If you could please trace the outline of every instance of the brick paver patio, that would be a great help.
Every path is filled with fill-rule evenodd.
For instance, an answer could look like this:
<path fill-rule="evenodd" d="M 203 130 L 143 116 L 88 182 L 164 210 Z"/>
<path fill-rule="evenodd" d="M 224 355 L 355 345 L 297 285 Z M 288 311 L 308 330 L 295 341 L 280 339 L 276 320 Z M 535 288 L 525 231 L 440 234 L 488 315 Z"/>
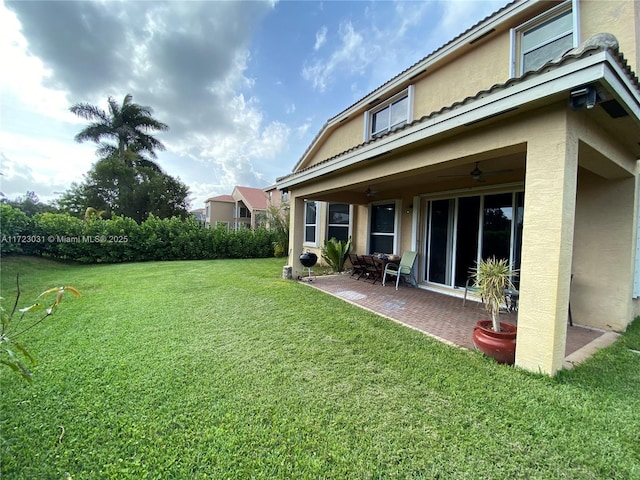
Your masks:
<path fill-rule="evenodd" d="M 413 287 L 401 285 L 397 292 L 393 283 L 383 287 L 379 282 L 375 284 L 345 275 L 326 275 L 314 277 L 310 283 L 307 279 L 302 280 L 313 287 L 397 322 L 423 332 L 444 342 L 468 349 L 474 349 L 472 338 L 473 327 L 478 320 L 488 318 L 485 310 L 478 302 L 467 300 L 466 307 L 462 307 L 462 298 Z M 567 339 L 565 357 L 581 359 L 586 355 L 580 355 L 581 351 L 593 353 L 592 345 L 604 346 L 615 339 L 615 335 L 576 325 L 574 317 L 574 326 L 567 325 Z M 502 313 L 501 320 L 517 325 L 517 313 Z M 565 362 L 565 366 L 572 366 L 570 361 Z"/>

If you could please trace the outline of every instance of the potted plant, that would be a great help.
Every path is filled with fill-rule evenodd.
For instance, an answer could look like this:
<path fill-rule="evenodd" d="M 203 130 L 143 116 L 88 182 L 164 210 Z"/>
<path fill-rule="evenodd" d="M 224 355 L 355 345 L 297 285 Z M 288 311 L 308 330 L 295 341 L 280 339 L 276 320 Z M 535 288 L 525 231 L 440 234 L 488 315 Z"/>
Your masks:
<path fill-rule="evenodd" d="M 515 326 L 499 320 L 500 307 L 505 301 L 505 290 L 516 290 L 511 280 L 513 276 L 517 275 L 517 271 L 512 269 L 508 260 L 493 257 L 477 262 L 476 268 L 471 272 L 475 287 L 492 319 L 478 321 L 474 329 L 473 338 L 474 344 L 478 350 L 502 363 L 511 364 L 515 363 L 516 334 L 517 330 Z"/>

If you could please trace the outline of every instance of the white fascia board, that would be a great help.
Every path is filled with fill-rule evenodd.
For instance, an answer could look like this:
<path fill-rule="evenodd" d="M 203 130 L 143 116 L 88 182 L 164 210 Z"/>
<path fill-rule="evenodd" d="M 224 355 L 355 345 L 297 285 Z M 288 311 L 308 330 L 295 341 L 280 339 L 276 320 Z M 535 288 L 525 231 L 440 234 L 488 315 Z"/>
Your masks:
<path fill-rule="evenodd" d="M 607 59 L 606 52 L 600 52 L 580 61 L 576 70 L 576 63 L 570 63 L 543 74 L 538 75 L 528 80 L 508 86 L 466 105 L 460 106 L 392 134 L 359 148 L 354 152 L 345 154 L 305 171 L 295 174 L 278 184 L 280 188 L 287 188 L 300 183 L 312 180 L 339 169 L 389 153 L 396 149 L 470 123 L 475 123 L 534 101 L 586 84 L 603 79 L 607 69 L 604 63 Z"/>

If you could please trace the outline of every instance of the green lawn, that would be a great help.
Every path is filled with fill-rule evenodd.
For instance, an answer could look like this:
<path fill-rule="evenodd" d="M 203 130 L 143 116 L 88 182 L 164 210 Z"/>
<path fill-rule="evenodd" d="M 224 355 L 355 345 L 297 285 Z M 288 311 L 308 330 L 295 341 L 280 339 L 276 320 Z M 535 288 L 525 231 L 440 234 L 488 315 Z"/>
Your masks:
<path fill-rule="evenodd" d="M 76 286 L 84 296 L 66 296 L 58 312 L 21 339 L 39 361 L 32 386 L 6 368 L 0 369 L 1 479 L 203 479 L 207 478 L 322 479 L 398 478 L 453 479 L 640 479 L 640 331 L 639 321 L 616 343 L 577 368 L 551 378 L 496 364 L 476 352 L 456 349 L 298 283 L 280 279 L 283 259 L 233 260 L 78 266 L 25 258 L 9 258 L 2 261 L 2 296 L 11 300 L 17 271 L 21 272 L 24 306 L 44 289 L 62 284 Z"/>

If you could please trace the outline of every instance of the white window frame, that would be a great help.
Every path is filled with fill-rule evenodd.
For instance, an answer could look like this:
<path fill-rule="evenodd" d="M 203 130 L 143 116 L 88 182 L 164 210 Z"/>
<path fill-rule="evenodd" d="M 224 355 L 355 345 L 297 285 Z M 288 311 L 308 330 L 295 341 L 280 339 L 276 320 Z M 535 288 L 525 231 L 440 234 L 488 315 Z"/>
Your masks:
<path fill-rule="evenodd" d="M 523 75 L 524 62 L 523 58 L 525 53 L 521 47 L 523 34 L 540 25 L 568 11 L 571 11 L 572 21 L 572 45 L 575 49 L 580 43 L 579 0 L 567 0 L 566 1 L 511 30 L 510 33 L 511 40 L 510 65 L 510 76 L 513 78 Z M 549 43 L 554 39 L 548 39 Z"/>
<path fill-rule="evenodd" d="M 352 235 L 353 205 L 346 204 L 342 202 L 328 202 L 327 205 L 327 217 L 326 240 L 330 240 L 329 235 L 329 227 L 347 228 L 347 238 Z M 348 205 L 349 209 L 349 218 L 347 224 L 338 224 L 330 223 L 331 219 L 331 205 Z"/>
<path fill-rule="evenodd" d="M 413 119 L 414 87 L 415 86 L 411 85 L 409 87 L 388 99 L 380 103 L 371 109 L 366 111 L 364 115 L 364 142 L 390 132 L 398 128 L 411 122 Z M 391 105 L 405 98 L 407 98 L 407 108 L 405 120 L 388 126 L 385 131 L 381 130 L 377 132 L 370 132 L 373 124 L 373 116 Z"/>
<path fill-rule="evenodd" d="M 318 245 L 319 222 L 320 218 L 320 202 L 314 201 L 304 201 L 304 222 L 303 245 L 306 246 L 313 247 L 317 247 Z M 312 203 L 316 205 L 316 214 L 315 223 L 307 223 L 307 205 Z M 306 237 L 307 227 L 313 226 L 315 230 L 314 237 L 313 241 L 309 241 Z"/>
<path fill-rule="evenodd" d="M 383 252 L 400 255 L 398 254 L 402 253 L 397 251 L 400 244 L 400 216 L 402 212 L 402 200 L 388 200 L 384 201 L 374 202 L 369 205 L 367 233 L 367 252 L 369 252 L 371 248 L 370 238 L 374 235 L 371 230 L 372 228 L 372 211 L 375 206 L 383 205 L 393 203 L 394 205 L 394 230 L 393 234 L 379 234 L 393 237 L 393 252 Z"/>

